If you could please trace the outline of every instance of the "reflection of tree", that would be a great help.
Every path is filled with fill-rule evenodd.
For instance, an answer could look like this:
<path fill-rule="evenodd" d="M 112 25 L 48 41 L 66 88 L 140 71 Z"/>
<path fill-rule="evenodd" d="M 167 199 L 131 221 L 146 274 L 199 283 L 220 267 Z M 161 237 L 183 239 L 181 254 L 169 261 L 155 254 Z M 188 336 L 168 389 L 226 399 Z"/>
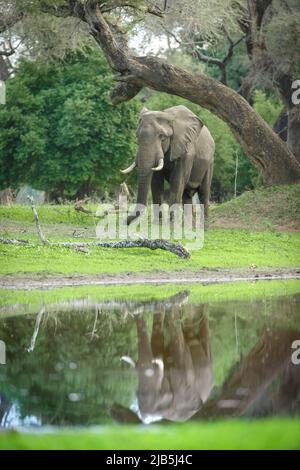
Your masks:
<path fill-rule="evenodd" d="M 0 425 L 5 428 L 7 417 L 12 406 L 12 404 L 8 401 L 4 395 L 0 394 Z"/>
<path fill-rule="evenodd" d="M 67 301 L 55 302 L 47 305 L 47 313 L 55 313 L 81 311 L 94 311 L 96 310 L 116 312 L 133 316 L 137 314 L 153 312 L 157 312 L 164 308 L 168 308 L 172 305 L 186 303 L 188 300 L 189 291 L 184 290 L 166 299 L 161 300 L 139 301 L 121 300 L 99 301 L 95 301 L 89 298 L 77 299 L 72 299 Z M 10 314 L 23 314 L 30 313 L 25 309 L 29 308 L 27 304 L 14 304 L 8 305 L 0 306 L 0 312 L 1 318 L 4 318 Z M 43 308 L 42 304 L 39 308 Z"/>
<path fill-rule="evenodd" d="M 161 301 L 145 302 L 122 301 L 94 302 L 90 299 L 45 305 L 45 312 L 39 315 L 26 315 L 3 318 L 0 323 L 0 336 L 7 346 L 7 364 L 0 368 L 1 404 L 0 417 L 9 424 L 13 412 L 18 411 L 22 420 L 29 416 L 37 417 L 37 422 L 42 424 L 69 425 L 102 423 L 111 420 L 111 413 L 118 421 L 129 422 L 150 421 L 158 417 L 170 420 L 207 419 L 214 417 L 271 415 L 277 412 L 294 414 L 299 408 L 299 380 L 300 366 L 293 366 L 290 361 L 292 341 L 300 338 L 300 331 L 293 332 L 298 318 L 298 297 L 285 297 L 269 302 L 219 303 L 210 305 L 210 319 L 208 332 L 208 305 L 194 305 L 187 303 L 189 292 L 181 292 L 175 296 Z M 213 345 L 215 377 L 222 366 L 224 371 L 213 395 L 208 396 L 212 386 L 211 341 Z M 238 321 L 239 349 L 244 356 L 237 360 L 233 316 L 235 311 Z M 124 354 L 137 359 L 136 372 L 120 362 L 120 357 Z M 137 393 L 140 408 L 127 409 Z M 28 353 L 31 338 L 34 342 L 34 350 Z M 272 329 L 265 328 L 272 321 Z M 229 370 L 235 361 L 237 366 Z"/>
<path fill-rule="evenodd" d="M 110 412 L 113 402 L 129 403 L 133 397 L 136 381 L 135 373 L 121 367 L 120 358 L 125 351 L 134 357 L 136 351 L 134 314 L 158 311 L 162 308 L 168 308 L 172 304 L 185 302 L 188 298 L 188 292 L 184 292 L 163 301 L 145 302 L 115 301 L 111 302 L 94 302 L 88 300 L 42 305 L 38 315 L 25 315 L 2 319 L 0 323 L 1 337 L 7 345 L 7 365 L 0 369 L 0 381 L 3 407 L 6 402 L 4 413 L 8 413 L 12 405 L 16 405 L 16 409 L 20 411 L 21 422 L 26 416 L 36 416 L 42 424 L 53 424 L 60 425 L 101 423 L 111 419 Z M 18 312 L 15 306 L 11 312 Z M 91 333 L 96 331 L 91 340 Z M 30 345 L 31 353 L 27 352 Z"/>
<path fill-rule="evenodd" d="M 138 359 L 136 366 L 138 377 L 138 389 L 137 393 L 138 413 L 143 421 L 151 421 L 163 418 L 174 421 L 183 421 L 189 419 L 202 405 L 208 398 L 213 385 L 212 361 L 207 317 L 208 305 L 195 306 L 189 305 L 185 307 L 185 317 L 182 321 L 180 314 L 180 306 L 172 305 L 168 308 L 154 315 L 153 319 L 151 341 L 149 337 L 146 322 L 142 317 L 136 317 L 136 323 L 138 342 Z M 122 418 L 127 414 L 119 407 L 114 407 L 113 416 L 117 417 L 119 411 Z M 127 418 L 132 419 L 131 412 Z"/>
<path fill-rule="evenodd" d="M 236 416 L 250 416 L 267 415 L 277 413 L 293 413 L 299 409 L 300 395 L 300 367 L 291 363 L 291 357 L 292 351 L 291 346 L 294 340 L 300 337 L 300 331 L 280 330 L 267 328 L 255 346 L 239 363 L 229 375 L 217 397 L 209 401 L 205 405 L 193 418 L 198 419 L 203 419 L 215 417 Z"/>

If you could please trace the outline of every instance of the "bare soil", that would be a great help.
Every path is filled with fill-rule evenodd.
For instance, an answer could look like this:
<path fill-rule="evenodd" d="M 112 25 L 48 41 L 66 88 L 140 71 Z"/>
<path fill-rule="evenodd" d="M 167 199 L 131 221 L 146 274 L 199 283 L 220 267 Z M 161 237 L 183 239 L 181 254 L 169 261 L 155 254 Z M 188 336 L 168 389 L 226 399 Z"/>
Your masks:
<path fill-rule="evenodd" d="M 0 276 L 0 288 L 29 290 L 34 289 L 44 289 L 88 285 L 93 285 L 104 286 L 108 285 L 157 284 L 163 284 L 172 283 L 179 284 L 198 283 L 203 284 L 245 281 L 268 280 L 277 280 L 300 279 L 300 267 L 298 268 L 269 268 L 261 269 L 257 268 L 233 269 L 203 269 L 200 271 L 178 271 L 168 272 L 164 271 L 129 273 L 118 274 L 80 275 L 76 274 L 72 275 L 55 275 L 41 274 L 12 275 Z"/>

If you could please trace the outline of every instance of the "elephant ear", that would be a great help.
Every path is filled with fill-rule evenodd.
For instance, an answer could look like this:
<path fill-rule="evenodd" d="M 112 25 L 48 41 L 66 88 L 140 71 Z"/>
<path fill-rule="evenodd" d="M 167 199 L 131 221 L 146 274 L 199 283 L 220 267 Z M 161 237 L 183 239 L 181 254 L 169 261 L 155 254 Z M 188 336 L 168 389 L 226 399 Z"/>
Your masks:
<path fill-rule="evenodd" d="M 170 160 L 173 161 L 181 157 L 189 152 L 189 148 L 194 139 L 197 137 L 201 130 L 204 125 L 202 121 L 193 113 L 187 108 L 183 106 L 177 106 L 172 109 L 172 111 L 175 110 L 172 121 L 173 133 L 170 145 Z"/>

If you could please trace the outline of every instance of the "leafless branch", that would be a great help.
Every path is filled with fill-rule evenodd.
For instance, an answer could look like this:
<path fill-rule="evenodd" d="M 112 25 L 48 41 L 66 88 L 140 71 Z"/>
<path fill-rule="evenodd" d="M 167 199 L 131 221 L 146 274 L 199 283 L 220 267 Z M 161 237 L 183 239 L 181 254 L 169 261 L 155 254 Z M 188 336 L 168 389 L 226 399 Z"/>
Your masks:
<path fill-rule="evenodd" d="M 194 49 L 194 53 L 200 61 L 218 66 L 220 70 L 221 74 L 221 82 L 225 85 L 227 85 L 227 70 L 226 68 L 232 59 L 234 48 L 242 42 L 245 38 L 245 36 L 240 37 L 240 38 L 234 42 L 224 27 L 224 34 L 229 44 L 227 52 L 223 59 L 219 59 L 214 57 L 208 56 L 204 54 L 196 48 Z"/>
<path fill-rule="evenodd" d="M 1 50 L 0 51 L 0 55 L 7 57 L 8 57 L 14 54 L 17 50 L 23 41 L 22 38 L 16 46 L 13 46 L 11 39 L 11 37 L 9 37 L 8 41 L 7 39 L 8 45 L 10 47 L 7 47 L 6 41 L 2 41 L 2 43 L 0 43 L 0 47 L 4 48 Z"/>

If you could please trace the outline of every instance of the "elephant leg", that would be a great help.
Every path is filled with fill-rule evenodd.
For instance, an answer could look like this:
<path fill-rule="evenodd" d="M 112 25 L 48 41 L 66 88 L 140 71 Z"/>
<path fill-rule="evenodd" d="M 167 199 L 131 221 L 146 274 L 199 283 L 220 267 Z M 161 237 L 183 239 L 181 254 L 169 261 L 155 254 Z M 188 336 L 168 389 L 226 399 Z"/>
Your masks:
<path fill-rule="evenodd" d="M 146 323 L 144 319 L 138 317 L 136 320 L 136 324 L 138 340 L 138 367 L 141 368 L 148 367 L 152 368 L 152 361 L 153 357 Z"/>
<path fill-rule="evenodd" d="M 187 367 L 191 368 L 191 359 L 187 353 L 187 349 L 182 327 L 182 323 L 180 317 L 179 311 L 177 306 L 174 306 L 167 316 L 170 338 L 170 347 L 169 345 L 170 353 L 170 360 L 173 368 L 184 369 Z"/>
<path fill-rule="evenodd" d="M 192 156 L 186 156 L 181 158 L 176 161 L 173 169 L 170 176 L 170 205 L 177 203 L 181 205 L 184 190 L 189 180 L 193 164 L 193 160 Z"/>
<path fill-rule="evenodd" d="M 164 353 L 164 331 L 163 331 L 165 315 L 165 311 L 162 312 L 158 314 L 153 314 L 153 324 L 152 329 L 151 346 L 153 355 L 155 358 L 162 357 L 163 357 Z"/>
<path fill-rule="evenodd" d="M 159 223 L 160 219 L 161 221 L 161 216 L 160 207 L 163 202 L 164 186 L 164 177 L 161 171 L 156 173 L 154 171 L 152 178 L 151 185 L 152 199 L 154 207 L 153 208 L 154 223 Z"/>
<path fill-rule="evenodd" d="M 182 198 L 183 207 L 185 210 L 185 206 L 189 205 L 189 211 L 186 211 L 185 214 L 185 219 L 188 223 L 188 226 L 191 227 L 193 226 L 193 214 L 194 216 L 193 209 L 193 202 L 192 197 L 187 190 L 185 190 Z"/>
<path fill-rule="evenodd" d="M 211 359 L 211 349 L 209 336 L 208 315 L 209 309 L 208 304 L 204 304 L 198 307 L 200 319 L 197 336 L 199 340 L 201 343 L 202 347 L 206 354 L 207 358 Z"/>
<path fill-rule="evenodd" d="M 198 194 L 200 202 L 200 204 L 204 204 L 204 215 L 206 219 L 208 217 L 209 201 L 210 192 L 211 178 L 211 171 L 212 170 L 208 169 L 198 190 Z"/>
<path fill-rule="evenodd" d="M 175 165 L 172 172 L 170 176 L 170 198 L 169 205 L 171 208 L 174 204 L 182 205 L 183 199 L 184 190 L 187 183 L 189 179 L 192 167 L 192 157 L 188 160 L 185 158 L 181 158 L 175 162 Z M 174 212 L 172 218 L 172 212 L 171 214 L 171 219 L 174 218 Z"/>

